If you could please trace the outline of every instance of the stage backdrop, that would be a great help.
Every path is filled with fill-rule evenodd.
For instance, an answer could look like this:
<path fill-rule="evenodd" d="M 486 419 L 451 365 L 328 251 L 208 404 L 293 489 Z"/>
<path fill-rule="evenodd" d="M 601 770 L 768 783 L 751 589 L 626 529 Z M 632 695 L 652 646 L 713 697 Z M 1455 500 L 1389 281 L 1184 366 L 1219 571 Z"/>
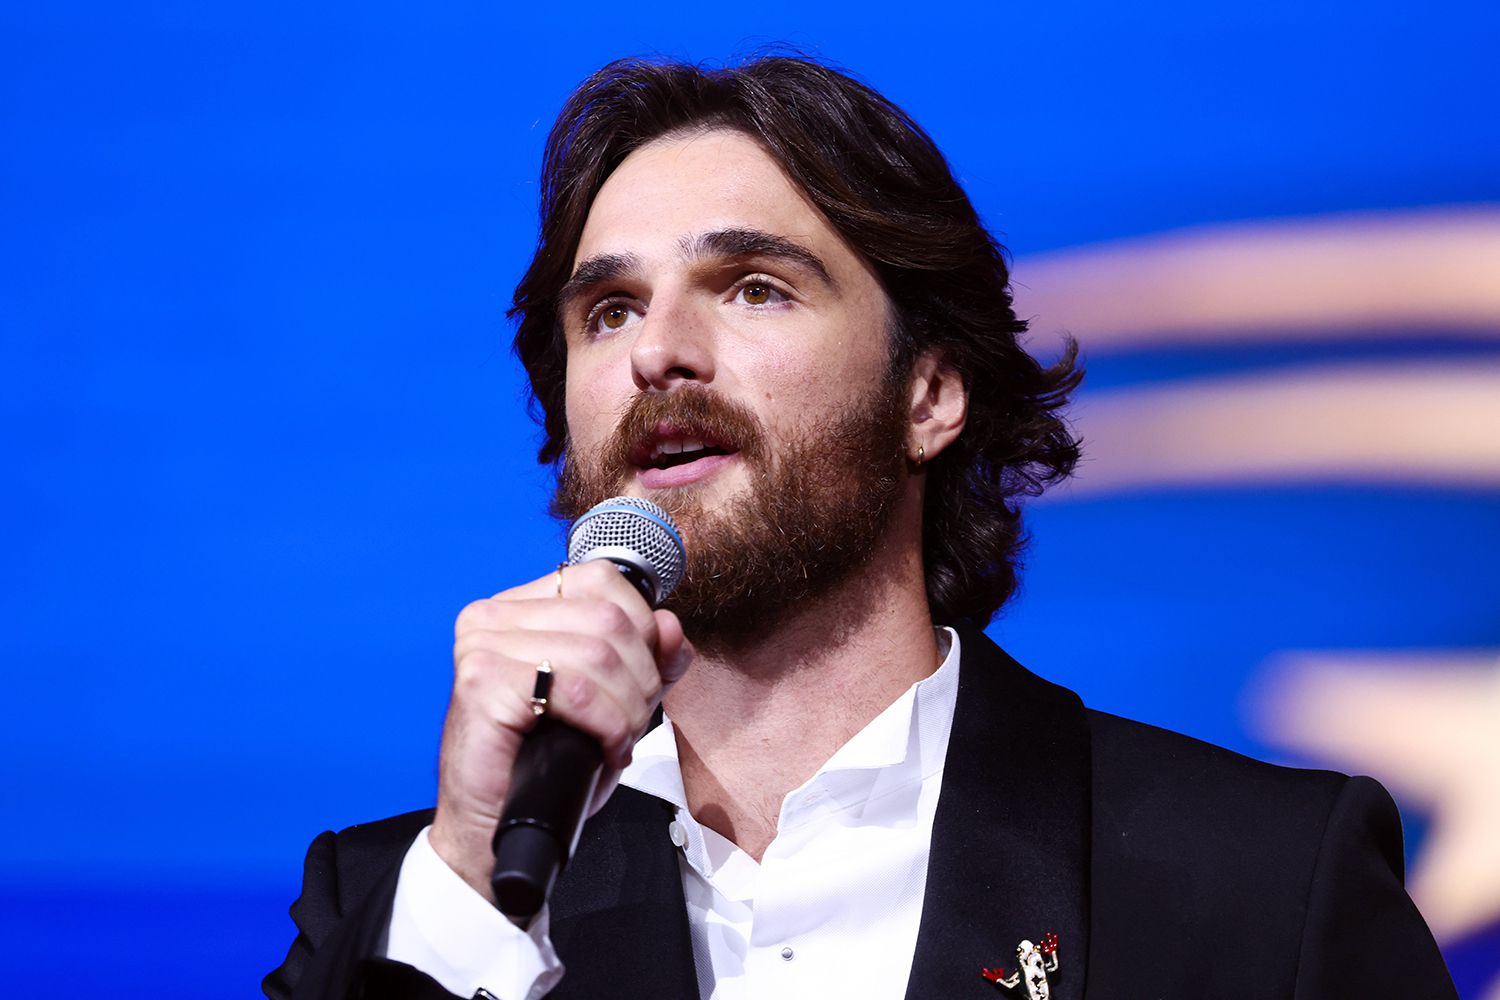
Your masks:
<path fill-rule="evenodd" d="M 0 385 L 3 512 L 0 951 L 8 995 L 249 996 L 286 950 L 304 846 L 317 832 L 431 803 L 454 615 L 466 602 L 547 570 L 561 551 L 503 313 L 535 237 L 536 176 L 543 134 L 571 86 L 612 56 L 655 53 L 719 62 L 781 40 L 846 66 L 910 110 L 944 148 L 987 219 L 1014 251 L 1018 300 L 1044 356 L 1068 330 L 1082 341 L 1091 373 L 1074 416 L 1089 452 L 1075 485 L 1036 506 L 1025 591 L 990 632 L 1033 669 L 1078 689 L 1089 703 L 1264 756 L 1376 774 L 1406 810 L 1416 890 L 1470 1000 L 1500 995 L 1500 190 L 1500 17 L 1494 4 L 1337 3 L 1085 3 L 894 6 L 800 4 L 510 7 L 498 4 L 8 4 L 0 15 Z"/>

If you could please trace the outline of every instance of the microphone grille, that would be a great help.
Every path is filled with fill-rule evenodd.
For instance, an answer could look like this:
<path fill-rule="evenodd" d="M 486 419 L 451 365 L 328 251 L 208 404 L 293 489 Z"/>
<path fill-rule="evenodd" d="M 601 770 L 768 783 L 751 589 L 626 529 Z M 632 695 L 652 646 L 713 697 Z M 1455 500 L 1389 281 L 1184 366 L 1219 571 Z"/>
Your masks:
<path fill-rule="evenodd" d="M 663 601 L 681 581 L 685 568 L 685 549 L 679 530 L 668 513 L 656 503 L 639 497 L 619 496 L 596 505 L 576 520 L 570 530 L 568 541 L 568 563 L 574 565 L 600 556 L 617 559 L 635 557 L 631 560 L 652 579 L 656 589 L 656 603 Z"/>

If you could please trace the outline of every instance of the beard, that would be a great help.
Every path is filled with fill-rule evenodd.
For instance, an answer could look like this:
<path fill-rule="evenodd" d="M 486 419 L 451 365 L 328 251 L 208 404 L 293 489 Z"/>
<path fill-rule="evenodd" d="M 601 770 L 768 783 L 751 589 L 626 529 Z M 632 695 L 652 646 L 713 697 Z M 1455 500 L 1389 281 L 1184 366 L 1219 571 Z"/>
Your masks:
<path fill-rule="evenodd" d="M 641 454 L 662 422 L 669 422 L 683 437 L 715 442 L 738 455 L 750 474 L 750 489 L 714 510 L 707 510 L 697 484 L 645 493 L 670 513 L 682 531 L 687 552 L 685 579 L 662 605 L 678 614 L 687 635 L 699 646 L 735 649 L 763 636 L 808 602 L 831 592 L 872 561 L 891 518 L 905 466 L 905 442 L 909 418 L 904 379 L 892 371 L 870 392 L 834 416 L 773 445 L 751 410 L 696 385 L 664 395 L 637 395 L 627 407 L 611 439 L 592 455 L 566 450 L 552 507 L 553 515 L 572 520 L 599 502 L 622 493 L 636 469 L 630 458 Z"/>

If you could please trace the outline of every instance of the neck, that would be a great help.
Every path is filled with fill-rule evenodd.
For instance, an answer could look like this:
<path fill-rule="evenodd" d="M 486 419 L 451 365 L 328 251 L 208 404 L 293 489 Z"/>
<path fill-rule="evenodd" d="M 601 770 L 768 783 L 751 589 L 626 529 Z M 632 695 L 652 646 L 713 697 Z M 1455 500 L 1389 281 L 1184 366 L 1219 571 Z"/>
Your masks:
<path fill-rule="evenodd" d="M 931 674 L 941 662 L 925 596 L 920 554 L 915 544 L 899 547 L 888 559 L 877 559 L 815 602 L 809 602 L 756 641 L 727 650 L 709 643 L 665 700 L 676 734 L 684 787 L 693 816 L 759 860 L 774 836 L 783 798 L 803 783 L 845 743 L 917 681 Z"/>

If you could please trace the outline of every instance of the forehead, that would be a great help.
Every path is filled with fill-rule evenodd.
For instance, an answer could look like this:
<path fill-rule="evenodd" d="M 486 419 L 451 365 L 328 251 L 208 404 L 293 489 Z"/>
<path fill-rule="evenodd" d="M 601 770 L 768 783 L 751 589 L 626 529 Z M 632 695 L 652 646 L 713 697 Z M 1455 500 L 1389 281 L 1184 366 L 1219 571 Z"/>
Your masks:
<path fill-rule="evenodd" d="M 607 179 L 592 204 L 573 263 L 598 254 L 633 253 L 649 259 L 666 256 L 686 238 L 705 231 L 740 227 L 757 229 L 793 239 L 824 255 L 829 267 L 862 268 L 862 263 L 811 201 L 758 142 L 737 131 L 717 130 L 704 133 L 659 139 L 633 151 Z"/>

